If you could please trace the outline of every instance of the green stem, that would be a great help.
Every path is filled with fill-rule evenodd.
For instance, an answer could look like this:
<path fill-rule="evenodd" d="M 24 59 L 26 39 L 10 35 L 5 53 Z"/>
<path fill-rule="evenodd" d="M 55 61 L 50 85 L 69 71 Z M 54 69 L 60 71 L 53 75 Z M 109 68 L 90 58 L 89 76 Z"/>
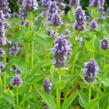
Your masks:
<path fill-rule="evenodd" d="M 60 109 L 61 101 L 61 89 L 58 87 L 56 91 L 57 97 L 57 109 Z M 59 72 L 58 71 L 59 75 L 59 84 L 61 81 L 61 73 Z"/>
<path fill-rule="evenodd" d="M 34 41 L 32 41 L 32 52 L 31 56 L 32 54 L 31 64 L 31 68 L 33 68 L 34 62 Z"/>
<path fill-rule="evenodd" d="M 16 105 L 17 109 L 19 109 L 19 103 L 18 92 L 18 86 L 16 89 Z"/>
<path fill-rule="evenodd" d="M 89 84 L 89 103 L 91 99 L 91 84 Z"/>
<path fill-rule="evenodd" d="M 24 76 L 24 80 L 26 80 L 26 76 L 28 69 L 28 57 L 29 59 L 28 54 L 28 44 L 26 44 L 25 49 L 25 71 Z"/>
<path fill-rule="evenodd" d="M 4 78 L 3 76 L 4 80 L 4 91 L 6 88 L 6 80 L 7 82 L 6 77 L 6 72 L 4 72 Z M 3 58 L 4 60 L 4 65 L 6 65 L 6 54 L 5 53 Z M 6 52 L 6 49 L 5 50 Z"/>

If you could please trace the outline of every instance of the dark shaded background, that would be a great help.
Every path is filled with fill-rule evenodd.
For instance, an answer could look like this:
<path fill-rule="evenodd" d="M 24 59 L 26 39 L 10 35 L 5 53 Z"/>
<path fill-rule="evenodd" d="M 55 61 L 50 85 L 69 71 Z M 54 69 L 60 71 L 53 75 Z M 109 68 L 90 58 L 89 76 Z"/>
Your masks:
<path fill-rule="evenodd" d="M 18 0 L 9 0 L 10 4 L 10 7 L 12 12 L 16 12 L 18 9 L 17 2 L 16 1 Z M 84 7 L 87 7 L 89 3 L 89 0 L 81 0 L 81 4 L 84 9 L 86 8 Z M 105 6 L 105 10 L 109 5 L 109 0 L 106 0 Z M 41 0 L 38 0 L 40 6 L 41 3 Z M 66 3 L 70 2 L 68 1 L 70 0 L 65 0 Z"/>

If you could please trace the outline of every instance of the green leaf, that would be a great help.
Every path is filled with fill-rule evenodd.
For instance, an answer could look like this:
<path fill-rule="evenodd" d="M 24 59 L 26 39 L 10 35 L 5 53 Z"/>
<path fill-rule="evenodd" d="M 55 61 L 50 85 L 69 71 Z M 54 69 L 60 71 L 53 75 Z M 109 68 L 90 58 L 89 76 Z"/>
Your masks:
<path fill-rule="evenodd" d="M 62 105 L 62 109 L 68 109 L 68 108 L 75 99 L 78 94 L 76 92 L 72 93 L 67 99 L 66 98 L 63 104 Z"/>
<path fill-rule="evenodd" d="M 88 103 L 88 99 L 86 95 L 81 91 L 78 91 L 79 97 L 79 101 L 81 106 L 85 108 L 86 107 Z"/>
<path fill-rule="evenodd" d="M 99 99 L 100 101 L 101 97 L 97 97 L 99 98 L 96 98 L 90 101 L 91 102 L 87 105 L 86 109 L 91 109 L 97 105 L 98 102 L 99 104 Z"/>
<path fill-rule="evenodd" d="M 56 109 L 56 104 L 52 96 L 47 94 L 41 90 L 39 90 L 37 89 L 38 94 L 42 97 L 44 101 L 50 108 L 51 109 Z"/>
<path fill-rule="evenodd" d="M 109 96 L 106 96 L 102 97 L 99 103 L 100 109 L 107 109 L 108 104 L 108 100 Z M 104 101 L 105 101 L 105 102 L 104 103 Z"/>
<path fill-rule="evenodd" d="M 94 47 L 91 42 L 85 41 L 85 45 L 88 51 L 89 51 L 93 53 L 94 51 Z"/>
<path fill-rule="evenodd" d="M 11 104 L 15 105 L 13 104 L 15 104 L 15 100 L 13 94 L 12 96 L 11 92 L 5 92 L 7 93 L 1 92 L 2 96 L 5 100 Z"/>

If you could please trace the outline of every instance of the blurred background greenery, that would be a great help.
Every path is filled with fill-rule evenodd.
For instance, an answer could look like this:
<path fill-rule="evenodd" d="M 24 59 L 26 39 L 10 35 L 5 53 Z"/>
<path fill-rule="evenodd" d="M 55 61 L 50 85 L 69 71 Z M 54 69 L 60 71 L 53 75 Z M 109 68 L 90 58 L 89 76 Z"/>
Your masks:
<path fill-rule="evenodd" d="M 9 0 L 11 9 L 12 12 L 16 12 L 18 10 L 17 1 L 18 0 Z M 81 4 L 83 8 L 87 7 L 89 3 L 89 0 L 81 0 Z M 109 0 L 106 0 L 105 6 L 105 10 L 109 5 Z M 41 0 L 38 0 L 39 4 L 41 4 Z M 70 2 L 68 1 L 70 0 L 65 0 L 66 3 Z"/>

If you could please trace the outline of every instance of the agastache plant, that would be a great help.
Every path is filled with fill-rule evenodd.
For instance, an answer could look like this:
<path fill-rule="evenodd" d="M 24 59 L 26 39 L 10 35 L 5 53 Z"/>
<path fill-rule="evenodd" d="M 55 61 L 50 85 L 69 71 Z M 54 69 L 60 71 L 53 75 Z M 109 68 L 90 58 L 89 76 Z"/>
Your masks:
<path fill-rule="evenodd" d="M 96 31 L 98 26 L 96 21 L 94 20 L 95 21 L 91 21 L 90 24 L 90 30 L 92 31 Z"/>
<path fill-rule="evenodd" d="M 99 70 L 97 62 L 93 59 L 91 59 L 87 62 L 85 62 L 83 71 L 83 75 L 84 73 L 85 75 L 84 79 L 88 82 L 94 82 L 96 79 L 96 77 L 98 73 L 98 68 Z"/>
<path fill-rule="evenodd" d="M 51 21 L 49 23 L 53 26 L 58 26 L 62 24 L 63 23 L 61 18 L 57 12 L 53 14 L 51 18 Z"/>
<path fill-rule="evenodd" d="M 55 65 L 55 67 L 61 67 L 65 66 L 66 62 L 67 58 L 68 59 L 71 52 L 71 50 L 72 44 L 67 40 L 65 36 L 61 35 L 55 39 L 54 44 L 53 52 L 54 60 L 53 65 Z"/>
<path fill-rule="evenodd" d="M 100 0 L 90 0 L 90 2 L 89 6 L 92 7 L 96 7 L 100 8 Z"/>
<path fill-rule="evenodd" d="M 78 7 L 75 11 L 75 14 L 76 20 L 74 25 L 73 26 L 75 30 L 82 31 L 85 29 L 85 22 L 86 20 L 85 13 L 80 6 L 79 9 Z"/>
<path fill-rule="evenodd" d="M 11 11 L 9 7 L 9 3 L 8 0 L 0 0 L 0 9 L 2 9 L 5 19 L 9 19 L 10 17 L 10 13 Z"/>
<path fill-rule="evenodd" d="M 17 55 L 17 54 L 19 51 L 19 44 L 16 42 L 9 50 L 9 54 L 12 55 Z"/>
<path fill-rule="evenodd" d="M 55 31 L 51 30 L 53 31 L 49 30 L 47 30 L 48 35 L 50 35 L 52 37 L 56 36 L 55 35 Z"/>
<path fill-rule="evenodd" d="M 106 0 L 100 0 L 100 6 L 103 7 L 104 7 L 105 1 Z"/>
<path fill-rule="evenodd" d="M 44 8 L 48 8 L 51 2 L 51 0 L 42 0 L 42 7 Z"/>
<path fill-rule="evenodd" d="M 60 18 L 59 8 L 57 4 L 57 2 L 51 2 L 48 9 L 47 19 L 49 24 L 53 26 L 58 26 L 62 24 L 63 23 L 61 17 Z"/>
<path fill-rule="evenodd" d="M 54 1 L 55 2 L 51 2 L 48 8 L 48 13 L 53 14 L 57 12 L 58 12 L 58 7 L 56 2 Z"/>
<path fill-rule="evenodd" d="M 4 19 L 4 15 L 1 9 L 0 12 L 0 38 L 2 38 L 4 36 L 5 32 Z"/>
<path fill-rule="evenodd" d="M 5 52 L 2 47 L 4 46 L 2 45 L 5 45 L 4 39 L 5 33 L 5 27 L 4 23 L 5 25 L 5 20 L 4 15 L 2 10 L 0 10 L 0 42 L 1 40 L 0 44 L 0 48 L 1 46 L 0 51 L 0 57 L 2 57 L 5 53 Z M 3 62 L 0 62 L 1 64 L 0 63 L 1 68 L 0 69 L 0 73 L 2 73 L 2 69 L 4 65 Z"/>
<path fill-rule="evenodd" d="M 101 48 L 102 49 L 104 50 L 109 49 L 109 44 L 107 38 L 103 38 L 100 42 L 100 46 Z"/>
<path fill-rule="evenodd" d="M 23 84 L 22 80 L 18 74 L 16 74 L 12 79 L 11 83 L 13 87 L 14 86 L 16 86 L 14 85 L 19 86 Z"/>
<path fill-rule="evenodd" d="M 77 6 L 81 5 L 80 4 L 80 0 L 69 0 L 69 4 L 72 6 L 76 5 Z"/>
<path fill-rule="evenodd" d="M 44 79 L 44 85 L 43 83 L 44 93 L 45 91 L 48 95 L 49 94 L 51 93 L 51 89 L 52 85 L 48 79 L 46 79 L 48 78 Z"/>
<path fill-rule="evenodd" d="M 20 15 L 21 23 L 20 21 L 21 25 L 29 26 L 28 25 L 28 21 L 24 21 L 26 22 L 22 21 L 28 18 L 28 12 L 32 11 L 36 11 L 38 9 L 38 5 L 37 0 L 24 0 L 22 4 L 22 8 L 18 11 L 20 11 Z"/>
<path fill-rule="evenodd" d="M 51 94 L 51 90 L 52 84 L 47 78 L 45 79 L 44 80 L 44 85 L 43 83 L 44 92 L 48 94 Z M 42 103 L 44 107 L 44 109 L 50 109 L 44 101 Z"/>
<path fill-rule="evenodd" d="M 100 0 L 100 5 L 99 12 L 100 14 L 99 19 L 104 19 L 105 18 L 104 15 L 105 15 L 104 8 L 105 0 Z"/>
<path fill-rule="evenodd" d="M 22 5 L 23 10 L 26 11 L 33 11 L 37 10 L 38 6 L 37 0 L 24 0 L 23 4 Z"/>

